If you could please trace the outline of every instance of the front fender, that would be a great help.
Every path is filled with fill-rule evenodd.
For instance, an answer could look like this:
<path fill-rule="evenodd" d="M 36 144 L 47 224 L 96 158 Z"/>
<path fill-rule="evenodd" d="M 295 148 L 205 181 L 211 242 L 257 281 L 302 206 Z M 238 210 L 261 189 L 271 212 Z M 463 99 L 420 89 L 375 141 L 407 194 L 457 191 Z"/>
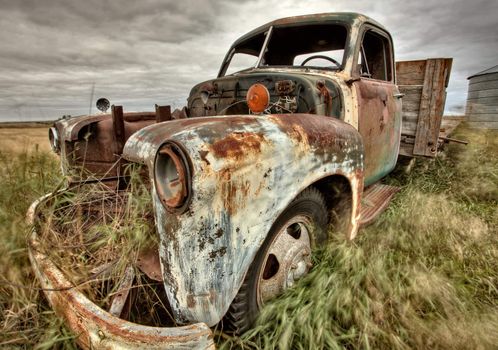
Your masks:
<path fill-rule="evenodd" d="M 192 183 L 192 198 L 188 211 L 182 214 L 172 214 L 165 210 L 153 188 L 153 197 L 156 222 L 161 241 L 160 255 L 166 291 L 176 318 L 182 322 L 202 321 L 211 326 L 220 321 L 236 294 L 251 263 L 277 217 L 301 191 L 319 179 L 329 175 L 340 174 L 350 179 L 354 199 L 357 203 L 362 189 L 363 149 L 360 134 L 351 126 L 335 118 L 306 114 L 213 117 L 167 122 L 141 129 L 127 141 L 123 154 L 126 159 L 148 164 L 152 180 L 154 161 L 157 151 L 165 141 L 171 140 L 183 145 L 191 160 L 193 168 Z M 356 209 L 352 217 L 350 237 L 355 235 L 357 214 Z"/>

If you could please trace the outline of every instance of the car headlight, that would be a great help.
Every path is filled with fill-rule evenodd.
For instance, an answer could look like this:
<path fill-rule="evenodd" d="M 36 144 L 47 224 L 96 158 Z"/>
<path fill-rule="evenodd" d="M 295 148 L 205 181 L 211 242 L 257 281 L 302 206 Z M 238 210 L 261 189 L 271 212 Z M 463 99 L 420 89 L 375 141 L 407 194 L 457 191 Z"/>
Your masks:
<path fill-rule="evenodd" d="M 166 142 L 159 150 L 156 156 L 154 168 L 154 180 L 157 193 L 161 201 L 167 210 L 172 211 L 184 211 L 187 207 L 189 203 L 191 191 L 191 173 L 188 158 L 182 148 L 174 142 Z"/>
<path fill-rule="evenodd" d="M 60 151 L 60 141 L 58 132 L 56 128 L 54 127 L 50 127 L 49 132 L 49 140 L 52 151 L 58 154 Z"/>

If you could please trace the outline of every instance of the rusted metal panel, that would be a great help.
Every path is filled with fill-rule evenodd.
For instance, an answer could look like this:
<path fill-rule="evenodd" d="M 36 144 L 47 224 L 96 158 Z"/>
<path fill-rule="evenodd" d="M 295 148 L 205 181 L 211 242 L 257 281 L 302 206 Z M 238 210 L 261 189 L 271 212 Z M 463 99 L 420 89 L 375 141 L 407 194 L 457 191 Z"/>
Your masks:
<path fill-rule="evenodd" d="M 41 284 L 50 303 L 56 312 L 64 318 L 67 326 L 77 337 L 78 344 L 85 349 L 200 349 L 215 349 L 212 333 L 207 325 L 200 323 L 187 326 L 170 328 L 145 326 L 129 322 L 114 316 L 98 307 L 89 300 L 70 283 L 63 274 L 38 248 L 37 232 L 33 230 L 29 243 L 29 256 L 36 275 Z M 50 194 L 33 203 L 28 212 L 28 223 L 32 226 L 36 221 L 36 214 L 37 208 L 41 201 L 48 200 Z"/>
<path fill-rule="evenodd" d="M 113 297 L 111 305 L 109 309 L 109 313 L 117 317 L 121 317 L 122 315 L 125 304 L 128 299 L 133 282 L 135 278 L 135 274 L 134 270 L 132 266 L 128 266 L 126 269 L 118 288 Z"/>
<path fill-rule="evenodd" d="M 176 319 L 186 321 L 201 320 L 212 326 L 222 318 L 241 285 L 244 275 L 275 219 L 298 193 L 319 179 L 336 174 L 344 175 L 352 186 L 354 207 L 348 235 L 353 238 L 359 225 L 359 202 L 362 189 L 363 149 L 360 135 L 352 126 L 333 118 L 307 114 L 284 114 L 282 115 L 209 117 L 174 121 L 154 126 L 138 132 L 127 141 L 123 154 L 127 160 L 147 164 L 153 177 L 156 154 L 165 141 L 172 141 L 183 146 L 189 156 L 193 167 L 192 184 L 193 195 L 188 212 L 179 216 L 166 210 L 154 188 L 152 192 L 157 225 L 161 239 L 160 254 L 165 288 Z"/>
<path fill-rule="evenodd" d="M 125 126 L 122 106 L 118 106 L 112 105 L 111 108 L 112 126 L 114 137 L 114 147 L 115 145 L 114 153 L 120 155 L 125 142 Z"/>
<path fill-rule="evenodd" d="M 74 179 L 94 176 L 98 178 L 119 176 L 120 168 L 123 163 L 120 159 L 120 155 L 125 142 L 131 134 L 155 122 L 155 114 L 146 112 L 142 113 L 123 113 L 121 106 L 113 106 L 112 113 L 64 119 L 59 120 L 55 123 L 61 154 L 63 173 L 72 175 Z"/>
<path fill-rule="evenodd" d="M 170 120 L 172 119 L 171 108 L 169 105 L 165 106 L 160 106 L 156 104 L 155 106 L 155 110 L 156 122 L 158 123 Z"/>
<path fill-rule="evenodd" d="M 353 84 L 357 90 L 358 106 L 358 130 L 362 136 L 364 145 L 365 165 L 364 173 L 365 181 L 365 185 L 369 185 L 388 174 L 395 166 L 397 159 L 399 148 L 401 132 L 401 102 L 393 96 L 399 93 L 397 86 L 392 83 L 368 79 L 361 79 Z"/>
<path fill-rule="evenodd" d="M 153 280 L 162 282 L 163 280 L 160 263 L 159 254 L 157 249 L 147 249 L 149 250 L 141 251 L 137 259 L 137 267 L 151 279 Z"/>
<path fill-rule="evenodd" d="M 390 202 L 392 197 L 401 189 L 398 187 L 380 184 L 381 183 L 376 183 L 366 188 L 362 196 L 361 219 L 361 226 L 365 226 L 373 222 L 377 217 L 380 214 L 386 209 Z"/>

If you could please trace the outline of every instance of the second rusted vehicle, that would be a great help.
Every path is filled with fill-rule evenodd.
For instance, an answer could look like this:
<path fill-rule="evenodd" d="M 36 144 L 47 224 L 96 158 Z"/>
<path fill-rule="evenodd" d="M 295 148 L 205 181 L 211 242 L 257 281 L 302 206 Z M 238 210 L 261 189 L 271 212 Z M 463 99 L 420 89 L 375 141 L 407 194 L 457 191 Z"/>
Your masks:
<path fill-rule="evenodd" d="M 334 234 L 353 239 L 361 225 L 370 222 L 386 205 L 397 189 L 377 183 L 396 166 L 402 138 L 406 142 L 405 153 L 417 154 L 416 146 L 428 155 L 436 153 L 442 109 L 451 60 L 422 61 L 433 70 L 433 75 L 417 65 L 427 77 L 419 84 L 396 85 L 396 69 L 391 35 L 382 25 L 363 15 L 351 13 L 331 13 L 280 19 L 255 29 L 235 42 L 224 59 L 217 78 L 198 84 L 191 90 L 186 108 L 171 113 L 169 106 L 156 106 L 156 113 L 124 113 L 120 106 L 113 106 L 112 113 L 58 120 L 50 131 L 53 149 L 60 154 L 64 171 L 73 183 L 97 179 L 119 187 L 125 180 L 122 170 L 125 163 L 144 164 L 151 187 L 155 222 L 160 241 L 158 250 L 162 279 L 168 302 L 177 324 L 186 325 L 202 340 L 195 346 L 210 347 L 204 328 L 222 323 L 226 329 L 242 333 L 251 326 L 264 303 L 290 287 L 310 270 L 312 249 L 321 246 Z M 79 303 L 80 311 L 65 310 L 64 317 L 74 319 L 74 314 L 83 315 L 79 330 L 88 333 L 83 344 L 101 346 L 98 327 L 116 333 L 122 343 L 133 342 L 133 331 L 128 340 L 123 340 L 122 330 L 108 326 L 109 320 L 102 309 L 98 322 L 92 319 L 88 304 Z M 419 92 L 418 124 L 410 135 L 403 133 L 402 120 L 413 115 L 402 109 L 400 89 Z M 34 252 L 31 258 L 41 280 L 53 275 L 54 266 L 42 265 Z M 74 297 L 64 294 L 52 302 L 57 305 L 74 302 Z M 431 82 L 431 94 L 423 93 L 428 78 Z M 159 346 L 152 337 L 150 347 Z M 185 325 L 180 333 L 189 333 Z"/>

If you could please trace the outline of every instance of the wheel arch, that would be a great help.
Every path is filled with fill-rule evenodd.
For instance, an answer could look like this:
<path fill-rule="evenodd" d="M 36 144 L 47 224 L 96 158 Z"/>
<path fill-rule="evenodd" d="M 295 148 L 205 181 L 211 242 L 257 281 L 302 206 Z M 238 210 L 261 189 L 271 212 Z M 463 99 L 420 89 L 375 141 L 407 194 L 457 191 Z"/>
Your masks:
<path fill-rule="evenodd" d="M 342 234 L 347 236 L 351 234 L 348 230 L 354 214 L 354 198 L 353 187 L 349 178 L 341 174 L 333 174 L 320 179 L 310 185 L 318 190 L 324 198 L 328 213 L 329 234 Z"/>

